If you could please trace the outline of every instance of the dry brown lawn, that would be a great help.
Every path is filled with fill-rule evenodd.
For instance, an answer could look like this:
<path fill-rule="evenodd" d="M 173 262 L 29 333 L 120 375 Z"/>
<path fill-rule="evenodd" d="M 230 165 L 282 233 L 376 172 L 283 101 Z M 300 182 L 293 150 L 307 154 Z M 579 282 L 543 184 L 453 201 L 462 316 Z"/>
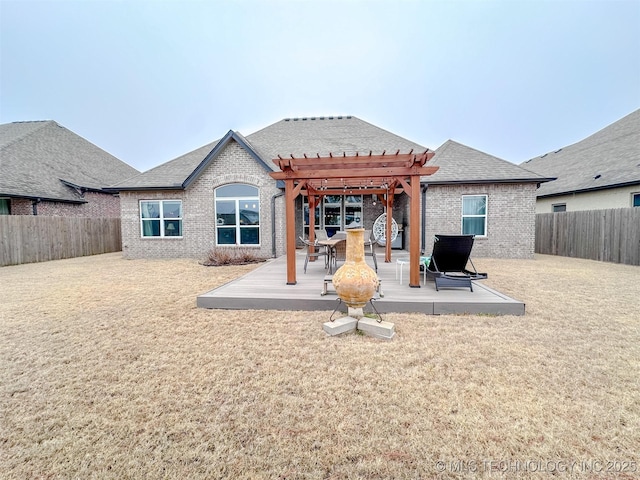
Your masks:
<path fill-rule="evenodd" d="M 0 478 L 226 478 L 339 479 L 362 478 L 549 478 L 637 478 L 640 472 L 640 267 L 538 255 L 535 260 L 477 260 L 476 267 L 489 273 L 488 285 L 527 303 L 526 316 L 437 316 L 386 314 L 385 319 L 396 323 L 397 337 L 389 343 L 358 335 L 330 338 L 320 328 L 331 312 L 229 311 L 196 309 L 196 296 L 255 267 L 204 267 L 191 260 L 124 260 L 119 253 L 0 268 Z"/>

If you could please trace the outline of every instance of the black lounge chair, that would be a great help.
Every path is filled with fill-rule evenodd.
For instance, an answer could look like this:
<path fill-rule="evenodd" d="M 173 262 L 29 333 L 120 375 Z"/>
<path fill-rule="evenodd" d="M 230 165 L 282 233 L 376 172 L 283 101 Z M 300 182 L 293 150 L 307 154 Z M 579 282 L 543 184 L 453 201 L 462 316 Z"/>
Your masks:
<path fill-rule="evenodd" d="M 436 235 L 430 261 L 427 267 L 427 276 L 434 278 L 437 292 L 440 288 L 464 288 L 469 287 L 473 293 L 472 280 L 487 279 L 487 273 L 478 273 L 470 258 L 470 254 L 473 246 L 474 239 L 474 235 Z M 473 270 L 468 270 L 467 265 L 469 262 Z"/>

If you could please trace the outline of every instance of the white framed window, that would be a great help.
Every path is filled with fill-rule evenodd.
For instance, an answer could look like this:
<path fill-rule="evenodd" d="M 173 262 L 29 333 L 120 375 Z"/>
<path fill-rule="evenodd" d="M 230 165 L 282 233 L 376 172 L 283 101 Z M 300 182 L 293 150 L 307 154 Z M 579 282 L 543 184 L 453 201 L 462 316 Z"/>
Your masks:
<path fill-rule="evenodd" d="M 141 235 L 143 238 L 156 237 L 182 237 L 182 200 L 140 200 L 140 207 Z"/>
<path fill-rule="evenodd" d="M 487 237 L 487 195 L 462 195 L 462 234 L 468 235 L 469 234 L 475 235 L 481 237 Z"/>
<path fill-rule="evenodd" d="M 259 189 L 253 186 L 244 184 L 229 184 L 216 188 L 215 193 L 216 239 L 216 245 L 250 245 L 255 246 L 260 245 L 260 212 Z"/>
<path fill-rule="evenodd" d="M 565 212 L 566 210 L 566 203 L 562 203 L 560 204 L 553 204 L 552 207 L 552 212 L 556 213 L 557 212 Z"/>

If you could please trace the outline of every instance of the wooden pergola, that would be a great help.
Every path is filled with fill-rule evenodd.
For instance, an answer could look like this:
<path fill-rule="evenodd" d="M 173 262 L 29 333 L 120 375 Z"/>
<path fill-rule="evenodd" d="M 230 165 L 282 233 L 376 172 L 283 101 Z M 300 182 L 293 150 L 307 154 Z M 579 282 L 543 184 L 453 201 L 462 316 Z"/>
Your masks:
<path fill-rule="evenodd" d="M 286 241 L 287 265 L 287 285 L 296 285 L 296 272 L 295 255 L 296 247 L 295 224 L 295 199 L 300 195 L 308 195 L 309 213 L 309 238 L 313 243 L 315 231 L 315 209 L 325 195 L 377 195 L 379 199 L 386 207 L 386 239 L 391 239 L 392 215 L 394 196 L 404 192 L 410 197 L 410 235 L 409 239 L 410 269 L 409 286 L 420 288 L 419 252 L 420 231 L 417 227 L 420 223 L 420 177 L 434 174 L 439 168 L 424 166 L 433 157 L 434 152 L 428 150 L 418 154 L 411 152 L 402 155 L 399 150 L 393 154 L 386 154 L 386 150 L 379 155 L 355 153 L 355 155 L 337 154 L 296 157 L 292 154 L 287 158 L 280 156 L 273 160 L 279 167 L 281 171 L 270 173 L 271 178 L 285 182 Z M 391 262 L 391 241 L 385 243 L 385 262 Z"/>

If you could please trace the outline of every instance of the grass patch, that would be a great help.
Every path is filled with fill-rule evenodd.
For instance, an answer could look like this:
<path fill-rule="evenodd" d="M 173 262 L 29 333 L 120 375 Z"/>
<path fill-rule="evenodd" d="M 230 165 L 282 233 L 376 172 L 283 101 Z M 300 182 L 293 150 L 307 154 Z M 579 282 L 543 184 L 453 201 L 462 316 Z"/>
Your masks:
<path fill-rule="evenodd" d="M 540 255 L 534 260 L 474 260 L 477 266 L 490 273 L 487 285 L 527 303 L 526 316 L 385 314 L 385 320 L 395 323 L 397 336 L 389 343 L 354 334 L 329 339 L 321 329 L 328 312 L 242 311 L 203 310 L 195 307 L 196 296 L 252 270 L 256 265 L 204 267 L 191 260 L 123 260 L 119 254 L 103 255 L 1 268 L 0 335 L 0 470 L 3 478 L 241 478 L 347 479 L 358 478 L 547 478 L 548 474 L 499 469 L 504 465 L 552 465 L 579 461 L 577 469 L 557 470 L 552 478 L 635 478 L 629 463 L 639 466 L 640 424 L 640 296 L 637 288 L 640 268 Z M 594 462 L 619 462 L 612 467 L 627 470 L 585 471 Z"/>

